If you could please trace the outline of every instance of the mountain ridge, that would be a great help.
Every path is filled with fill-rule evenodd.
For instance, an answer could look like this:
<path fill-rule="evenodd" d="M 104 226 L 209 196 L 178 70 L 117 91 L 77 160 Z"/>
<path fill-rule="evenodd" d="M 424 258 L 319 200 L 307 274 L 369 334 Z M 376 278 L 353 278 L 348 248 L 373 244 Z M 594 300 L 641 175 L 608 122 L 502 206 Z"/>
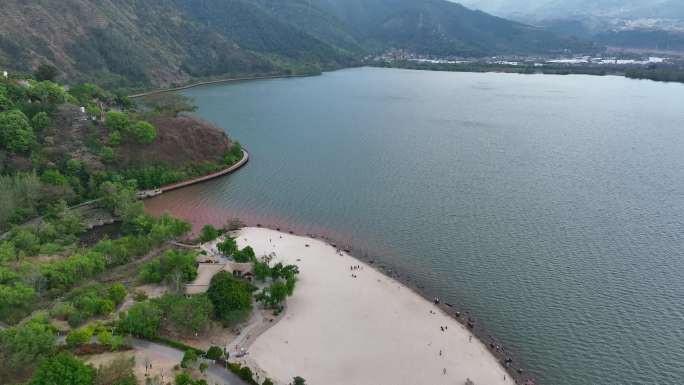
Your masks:
<path fill-rule="evenodd" d="M 190 79 L 259 75 L 317 73 L 324 70 L 359 64 L 364 56 L 394 48 L 426 54 L 476 56 L 499 54 L 557 52 L 589 49 L 589 45 L 570 39 L 559 38 L 546 30 L 475 11 L 445 0 L 256 0 L 63 0 L 57 3 L 50 0 L 36 0 L 28 4 L 20 0 L 7 0 L 0 10 L 0 18 L 6 22 L 0 25 L 0 67 L 29 72 L 44 62 L 58 67 L 68 82 L 88 80 L 115 87 L 132 83 L 159 86 L 170 86 L 187 83 Z"/>

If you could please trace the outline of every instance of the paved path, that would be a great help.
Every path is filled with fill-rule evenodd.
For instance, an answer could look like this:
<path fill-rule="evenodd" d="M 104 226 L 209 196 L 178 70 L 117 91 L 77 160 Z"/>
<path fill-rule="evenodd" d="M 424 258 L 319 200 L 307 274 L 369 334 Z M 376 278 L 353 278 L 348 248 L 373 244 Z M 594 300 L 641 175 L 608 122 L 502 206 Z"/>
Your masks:
<path fill-rule="evenodd" d="M 165 360 L 171 360 L 179 363 L 182 359 L 184 352 L 174 348 L 148 341 L 134 339 L 132 344 L 136 351 L 151 358 L 155 358 Z M 245 382 L 222 366 L 208 361 L 207 378 L 207 383 L 212 384 L 239 385 L 245 385 Z"/>

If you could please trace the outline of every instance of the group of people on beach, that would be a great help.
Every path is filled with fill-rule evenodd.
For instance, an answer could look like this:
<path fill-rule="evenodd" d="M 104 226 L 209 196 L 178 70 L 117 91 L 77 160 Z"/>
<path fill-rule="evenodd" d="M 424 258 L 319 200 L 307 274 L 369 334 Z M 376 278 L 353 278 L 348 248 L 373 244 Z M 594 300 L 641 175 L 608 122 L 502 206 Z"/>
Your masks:
<path fill-rule="evenodd" d="M 353 265 L 351 266 L 350 267 L 350 271 L 353 271 L 362 270 L 362 267 L 359 265 Z M 354 278 L 358 278 L 358 276 L 357 275 L 352 273 L 351 276 Z"/>

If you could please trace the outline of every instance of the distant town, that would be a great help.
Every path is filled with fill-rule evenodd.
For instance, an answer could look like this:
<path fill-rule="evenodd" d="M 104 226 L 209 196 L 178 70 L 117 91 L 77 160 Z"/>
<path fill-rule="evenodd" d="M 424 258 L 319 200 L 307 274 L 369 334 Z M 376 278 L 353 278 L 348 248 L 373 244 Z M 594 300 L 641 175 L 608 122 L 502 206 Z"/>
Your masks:
<path fill-rule="evenodd" d="M 410 62 L 418 64 L 452 65 L 463 64 L 474 64 L 498 66 L 540 67 L 549 66 L 556 67 L 560 65 L 585 67 L 590 66 L 632 66 L 636 67 L 662 65 L 684 67 L 684 56 L 674 53 L 665 55 L 660 53 L 656 56 L 652 53 L 617 52 L 599 56 L 583 55 L 579 56 L 565 55 L 543 55 L 535 56 L 507 55 L 476 58 L 453 56 L 439 56 L 418 54 L 403 50 L 389 50 L 380 55 L 368 56 L 367 61 L 392 63 L 401 62 Z"/>

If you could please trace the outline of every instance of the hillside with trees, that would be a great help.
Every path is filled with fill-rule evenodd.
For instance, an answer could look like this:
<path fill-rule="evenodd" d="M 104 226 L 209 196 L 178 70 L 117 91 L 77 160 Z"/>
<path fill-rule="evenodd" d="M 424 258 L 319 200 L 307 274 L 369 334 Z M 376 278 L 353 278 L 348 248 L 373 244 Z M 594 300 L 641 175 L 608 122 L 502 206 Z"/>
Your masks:
<path fill-rule="evenodd" d="M 133 337 L 156 341 L 196 355 L 183 360 L 173 374 L 175 384 L 207 384 L 201 377 L 207 367 L 203 357 L 209 353 L 184 346 L 168 337 L 196 335 L 215 325 L 233 326 L 233 320 L 242 320 L 251 309 L 254 287 L 229 275 L 208 295 L 184 296 L 185 285 L 198 277 L 198 251 L 178 246 L 178 241 L 193 242 L 190 223 L 164 215 L 155 218 L 146 213 L 137 191 L 224 169 L 240 160 L 243 155 L 240 144 L 229 140 L 221 130 L 182 113 L 195 109 L 188 99 L 175 95 L 159 95 L 135 102 L 90 83 L 80 83 L 68 88 L 54 81 L 59 71 L 43 65 L 30 77 L 14 76 L 0 79 L 0 384 L 63 385 L 134 385 L 143 379 L 135 372 L 136 360 L 118 353 L 136 351 Z M 88 363 L 90 357 L 114 357 L 99 366 Z M 148 285 L 163 293 L 151 299 L 142 288 Z M 214 348 L 211 359 L 223 358 L 223 350 Z M 235 368 L 242 378 L 252 380 L 244 368 Z M 222 233 L 212 227 L 211 240 Z M 229 312 L 236 311 L 239 317 L 230 318 Z M 234 305 L 231 298 L 241 298 Z"/>
<path fill-rule="evenodd" d="M 60 69 L 68 83 L 91 81 L 110 88 L 168 86 L 188 83 L 191 79 L 254 75 L 315 74 L 323 70 L 355 65 L 366 55 L 394 48 L 408 50 L 421 54 L 478 56 L 509 53 L 543 53 L 587 50 L 593 46 L 569 39 L 562 39 L 545 30 L 492 16 L 445 0 L 255 0 L 207 0 L 95 1 L 91 0 L 33 1 L 8 0 L 0 9 L 0 67 L 29 72 L 44 62 Z"/>

